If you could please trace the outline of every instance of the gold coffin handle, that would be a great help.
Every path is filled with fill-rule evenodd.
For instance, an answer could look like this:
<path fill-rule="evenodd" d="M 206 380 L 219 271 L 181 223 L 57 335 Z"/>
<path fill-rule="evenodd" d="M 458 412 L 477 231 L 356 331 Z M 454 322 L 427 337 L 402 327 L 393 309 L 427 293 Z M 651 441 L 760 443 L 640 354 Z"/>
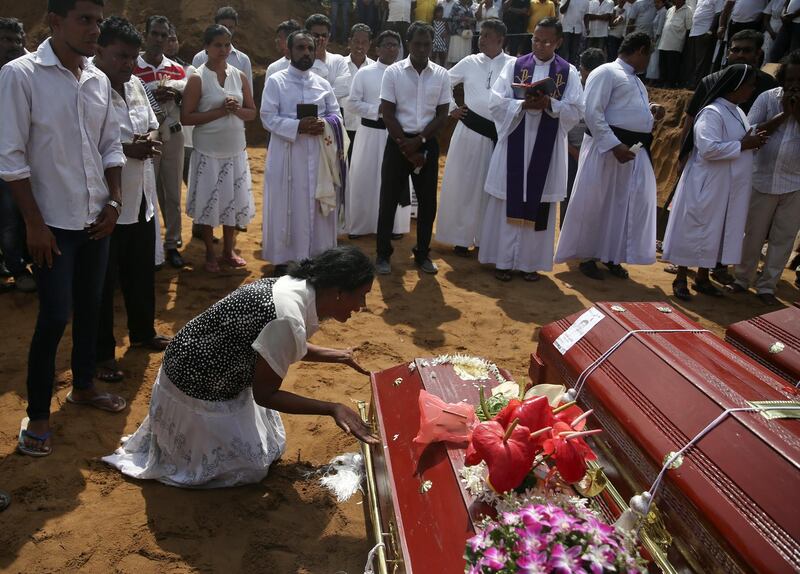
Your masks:
<path fill-rule="evenodd" d="M 368 444 L 362 442 L 360 445 L 364 462 L 367 481 L 367 499 L 371 520 L 374 540 L 376 544 L 383 542 L 384 536 L 381 530 L 381 520 L 377 497 L 377 490 L 371 454 Z M 388 574 L 387 559 L 386 557 L 385 546 L 378 546 L 376 554 L 378 570 L 379 574 Z M 361 417 L 366 424 L 370 424 L 367 412 L 366 402 L 358 400 L 357 405 Z"/>

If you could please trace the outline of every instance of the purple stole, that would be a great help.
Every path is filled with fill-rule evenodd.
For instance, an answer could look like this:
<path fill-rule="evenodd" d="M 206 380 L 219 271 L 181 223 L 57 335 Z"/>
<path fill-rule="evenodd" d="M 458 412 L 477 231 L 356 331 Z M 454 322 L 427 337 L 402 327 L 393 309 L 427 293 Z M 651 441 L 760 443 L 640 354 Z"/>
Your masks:
<path fill-rule="evenodd" d="M 335 114 L 330 114 L 322 117 L 331 127 L 335 138 L 338 152 L 337 155 L 340 175 L 341 187 L 337 190 L 338 194 L 339 205 L 343 206 L 345 202 L 346 179 L 348 174 L 346 160 L 346 153 L 343 142 L 343 133 L 344 127 L 341 118 Z"/>
<path fill-rule="evenodd" d="M 524 110 L 521 122 L 509 136 L 507 148 L 507 217 L 535 222 L 537 231 L 546 229 L 549 212 L 549 204 L 544 205 L 546 209 L 540 210 L 541 200 L 559 127 L 559 119 L 552 117 L 544 111 L 542 113 L 527 173 L 527 188 L 523 189 L 525 178 L 525 136 L 526 114 Z M 569 76 L 570 66 L 568 62 L 556 54 L 550 64 L 549 75 L 556 83 L 556 92 L 550 97 L 560 100 L 565 90 Z M 514 82 L 524 77 L 533 78 L 535 63 L 533 53 L 517 58 L 514 68 Z"/>

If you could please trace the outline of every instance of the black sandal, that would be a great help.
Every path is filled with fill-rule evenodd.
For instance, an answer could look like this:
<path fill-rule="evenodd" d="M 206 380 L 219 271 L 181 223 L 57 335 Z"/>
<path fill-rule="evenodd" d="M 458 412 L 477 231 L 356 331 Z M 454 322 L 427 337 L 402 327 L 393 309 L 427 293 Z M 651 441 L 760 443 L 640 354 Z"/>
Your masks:
<path fill-rule="evenodd" d="M 95 378 L 106 383 L 119 382 L 124 379 L 124 372 L 120 370 L 115 362 L 111 362 L 105 364 L 97 365 L 95 373 Z"/>
<path fill-rule="evenodd" d="M 604 276 L 601 270 L 597 266 L 594 260 L 590 260 L 579 263 L 579 269 L 583 274 L 592 279 L 599 280 L 603 280 Z"/>
<path fill-rule="evenodd" d="M 523 273 L 523 280 L 524 280 L 528 282 L 536 282 L 540 280 L 541 279 L 541 275 L 539 273 L 534 271 L 534 272 L 527 273 Z"/>
<path fill-rule="evenodd" d="M 675 297 L 681 300 L 686 301 L 690 301 L 692 298 L 691 294 L 688 288 L 688 282 L 685 280 L 681 280 L 675 279 L 672 284 L 673 290 Z"/>
<path fill-rule="evenodd" d="M 605 262 L 604 264 L 612 275 L 621 279 L 628 279 L 629 275 L 628 271 L 620 264 L 611 262 Z"/>
<path fill-rule="evenodd" d="M 508 282 L 512 280 L 512 275 L 510 270 L 500 269 L 496 269 L 494 275 L 495 279 L 504 282 Z"/>
<path fill-rule="evenodd" d="M 712 284 L 710 280 L 706 280 L 704 281 L 697 281 L 692 284 L 692 288 L 699 293 L 710 296 L 715 297 L 722 297 L 723 295 L 722 291 L 717 288 Z"/>

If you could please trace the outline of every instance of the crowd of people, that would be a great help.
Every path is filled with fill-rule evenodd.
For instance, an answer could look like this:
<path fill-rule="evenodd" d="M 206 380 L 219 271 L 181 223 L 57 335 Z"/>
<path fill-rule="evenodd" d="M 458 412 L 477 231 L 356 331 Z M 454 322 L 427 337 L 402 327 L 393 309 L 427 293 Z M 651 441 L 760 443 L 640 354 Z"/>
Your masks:
<path fill-rule="evenodd" d="M 232 44 L 239 18 L 234 8 L 221 7 L 203 35 L 203 48 L 190 63 L 179 59 L 177 30 L 165 16 L 150 15 L 142 33 L 124 18 L 103 16 L 103 0 L 48 0 L 49 37 L 28 54 L 20 22 L 0 18 L 4 60 L 0 76 L 0 108 L 5 116 L 0 152 L 4 258 L 22 289 L 29 275 L 41 302 L 27 365 L 28 410 L 20 428 L 18 451 L 42 457 L 53 451 L 49 422 L 56 354 L 65 327 L 72 319 L 72 386 L 67 401 L 112 412 L 124 411 L 126 400 L 96 387 L 93 380 L 118 381 L 126 376 L 115 360 L 113 301 L 117 283 L 124 298 L 131 345 L 166 353 L 152 395 L 149 418 L 107 461 L 129 475 L 181 486 L 224 486 L 260 480 L 286 443 L 279 413 L 331 415 L 340 427 L 362 440 L 375 441 L 352 409 L 279 390 L 290 364 L 300 360 L 340 363 L 364 373 L 349 350 L 322 349 L 307 342 L 323 318 L 345 321 L 362 306 L 376 274 L 391 275 L 395 241 L 409 231 L 412 208 L 416 209 L 416 243 L 410 255 L 421 273 L 437 274 L 430 247 L 434 237 L 460 255 L 493 266 L 497 281 L 537 281 L 558 262 L 575 261 L 588 279 L 628 278 L 627 264 L 654 264 L 658 245 L 657 188 L 651 157 L 654 127 L 666 110 L 651 100 L 644 82 L 657 60 L 663 80 L 680 86 L 681 49 L 698 19 L 681 0 L 675 0 L 656 31 L 657 1 L 638 0 L 618 10 L 610 0 L 565 0 L 560 6 L 538 0 L 409 2 L 355 3 L 359 21 L 347 32 L 348 56 L 330 51 L 329 40 L 347 31 L 350 2 L 331 2 L 331 14 L 281 22 L 274 38 L 281 57 L 268 66 L 262 94 L 254 94 L 252 60 Z M 759 69 L 765 58 L 762 33 L 736 19 L 740 0 L 731 0 L 719 9 L 719 71 L 697 69 L 695 92 L 687 110 L 678 184 L 668 202 L 663 249 L 677 299 L 691 300 L 688 268 L 698 268 L 692 289 L 708 296 L 723 295 L 712 279 L 732 293 L 755 292 L 766 305 L 776 305 L 775 287 L 792 252 L 800 220 L 800 50 L 784 56 L 775 78 Z M 183 268 L 181 204 L 193 222 L 192 236 L 204 241 L 206 274 L 248 264 L 236 250 L 236 232 L 245 232 L 256 215 L 244 125 L 258 118 L 270 134 L 263 187 L 262 256 L 274 266 L 274 276 L 243 286 L 199 315 L 171 338 L 155 332 L 155 269 L 163 263 Z M 439 134 L 450 117 L 456 120 L 439 191 Z M 354 247 L 336 247 L 341 238 L 357 239 L 374 234 L 375 262 Z M 757 273 L 764 243 L 768 245 L 761 274 Z M 463 85 L 463 103 L 453 97 L 457 85 Z M 214 228 L 222 227 L 220 255 Z"/>

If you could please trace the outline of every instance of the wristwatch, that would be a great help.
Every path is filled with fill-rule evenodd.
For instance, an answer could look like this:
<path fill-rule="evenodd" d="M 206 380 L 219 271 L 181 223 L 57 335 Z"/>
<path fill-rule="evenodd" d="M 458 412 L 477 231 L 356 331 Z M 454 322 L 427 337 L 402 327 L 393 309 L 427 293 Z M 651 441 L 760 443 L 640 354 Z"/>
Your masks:
<path fill-rule="evenodd" d="M 122 211 L 123 204 L 114 200 L 109 200 L 106 204 L 112 206 L 117 212 L 118 216 L 121 215 L 121 209 Z"/>

